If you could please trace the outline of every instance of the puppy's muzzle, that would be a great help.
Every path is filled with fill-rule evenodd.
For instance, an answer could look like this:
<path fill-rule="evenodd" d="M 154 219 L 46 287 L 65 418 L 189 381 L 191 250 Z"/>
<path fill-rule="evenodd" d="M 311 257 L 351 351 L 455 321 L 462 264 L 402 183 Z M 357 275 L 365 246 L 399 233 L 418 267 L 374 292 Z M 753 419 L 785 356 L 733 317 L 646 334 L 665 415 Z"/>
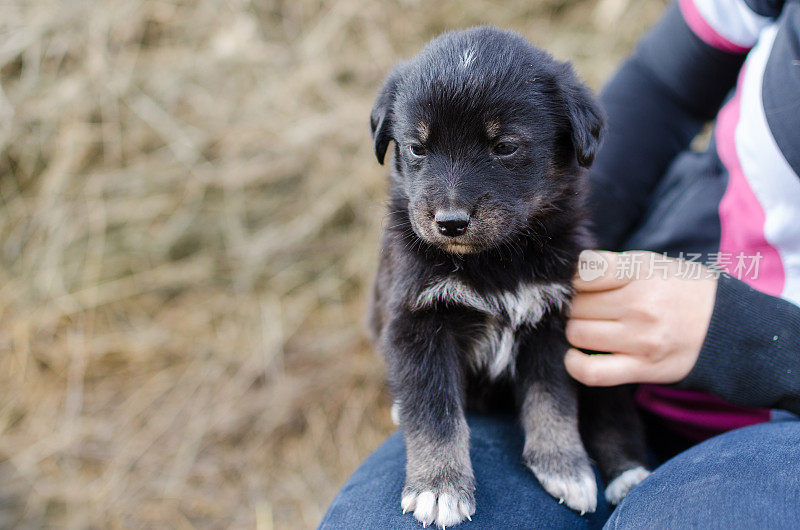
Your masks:
<path fill-rule="evenodd" d="M 464 210 L 441 210 L 436 212 L 434 219 L 436 225 L 440 233 L 447 237 L 457 237 L 465 233 L 470 223 L 470 215 Z"/>

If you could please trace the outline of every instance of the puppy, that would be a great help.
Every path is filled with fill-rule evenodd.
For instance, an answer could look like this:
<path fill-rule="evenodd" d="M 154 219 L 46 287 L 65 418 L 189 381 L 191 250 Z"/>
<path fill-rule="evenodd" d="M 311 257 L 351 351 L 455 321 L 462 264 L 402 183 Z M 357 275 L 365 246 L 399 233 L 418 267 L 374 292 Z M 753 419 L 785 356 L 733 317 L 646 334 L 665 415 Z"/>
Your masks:
<path fill-rule="evenodd" d="M 605 495 L 614 504 L 647 475 L 640 428 L 630 397 L 623 388 L 608 391 L 579 388 L 568 376 L 562 363 L 567 347 L 564 329 L 579 252 L 591 244 L 583 205 L 585 173 L 598 149 L 604 117 L 590 91 L 579 81 L 568 64 L 557 61 L 516 34 L 486 26 L 442 35 L 428 44 L 419 55 L 397 66 L 388 76 L 370 115 L 375 154 L 381 164 L 393 140 L 388 219 L 373 296 L 369 325 L 387 362 L 389 382 L 396 400 L 396 415 L 405 437 L 407 452 L 406 480 L 400 505 L 425 525 L 451 526 L 469 518 L 476 510 L 465 408 L 509 395 L 517 405 L 525 439 L 522 457 L 546 491 L 577 512 L 594 512 L 597 500 L 595 477 L 579 431 L 578 402 L 581 393 L 581 431 L 609 485 Z"/>

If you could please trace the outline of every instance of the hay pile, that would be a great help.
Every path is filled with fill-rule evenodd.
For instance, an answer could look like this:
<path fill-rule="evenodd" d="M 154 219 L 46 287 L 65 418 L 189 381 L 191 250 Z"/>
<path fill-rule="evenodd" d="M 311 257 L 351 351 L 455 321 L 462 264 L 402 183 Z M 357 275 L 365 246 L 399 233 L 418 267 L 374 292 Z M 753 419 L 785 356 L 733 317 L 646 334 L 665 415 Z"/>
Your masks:
<path fill-rule="evenodd" d="M 517 29 L 563 58 L 574 57 L 582 74 L 596 87 L 664 4 L 640 0 L 450 1 L 269 0 L 265 2 L 128 0 L 89 1 L 2 0 L 0 23 L 0 527 L 308 528 L 315 526 L 335 491 L 360 460 L 391 431 L 381 365 L 363 336 L 361 322 L 382 216 L 383 174 L 372 156 L 366 125 L 373 95 L 391 64 L 442 30 L 487 22 Z"/>

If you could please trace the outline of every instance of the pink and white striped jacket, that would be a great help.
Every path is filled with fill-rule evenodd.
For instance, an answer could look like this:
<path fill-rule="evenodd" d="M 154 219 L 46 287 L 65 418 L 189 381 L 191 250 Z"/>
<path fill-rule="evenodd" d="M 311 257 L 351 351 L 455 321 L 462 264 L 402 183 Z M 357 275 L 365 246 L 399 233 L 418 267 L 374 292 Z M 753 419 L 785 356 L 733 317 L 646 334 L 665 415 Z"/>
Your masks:
<path fill-rule="evenodd" d="M 609 116 L 609 136 L 592 171 L 592 203 L 597 235 L 602 247 L 613 249 L 645 249 L 677 255 L 697 254 L 739 278 L 722 280 L 711 327 L 697 366 L 683 386 L 712 390 L 728 399 L 685 388 L 642 385 L 637 394 L 639 404 L 681 434 L 696 441 L 730 429 L 768 420 L 771 408 L 790 408 L 800 403 L 800 211 L 800 2 L 779 0 L 679 0 L 652 29 L 601 94 Z M 691 141 L 708 121 L 713 121 L 713 134 L 709 147 L 701 152 L 691 150 Z M 758 266 L 736 269 L 735 255 L 751 257 Z M 734 284 L 740 280 L 754 289 Z M 740 314 L 729 312 L 736 305 Z"/>

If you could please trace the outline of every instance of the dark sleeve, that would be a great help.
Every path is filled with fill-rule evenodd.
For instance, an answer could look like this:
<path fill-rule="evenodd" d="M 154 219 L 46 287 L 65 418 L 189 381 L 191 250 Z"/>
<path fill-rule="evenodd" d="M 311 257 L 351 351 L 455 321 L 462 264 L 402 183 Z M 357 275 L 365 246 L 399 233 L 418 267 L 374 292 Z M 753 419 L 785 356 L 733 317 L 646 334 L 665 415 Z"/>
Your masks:
<path fill-rule="evenodd" d="M 719 279 L 715 303 L 709 328 L 697 362 L 692 370 L 679 386 L 708 391 L 736 404 L 759 407 L 784 409 L 800 415 L 800 308 L 789 301 L 763 293 L 732 277 L 724 275 Z"/>
<path fill-rule="evenodd" d="M 601 99 L 608 117 L 608 134 L 592 168 L 590 178 L 592 220 L 600 248 L 617 250 L 645 210 L 649 196 L 670 163 L 678 153 L 686 149 L 705 123 L 715 116 L 726 95 L 734 85 L 744 57 L 744 53 L 731 53 L 711 46 L 696 35 L 686 23 L 677 2 L 670 6 L 658 24 L 651 29 L 601 93 Z"/>

